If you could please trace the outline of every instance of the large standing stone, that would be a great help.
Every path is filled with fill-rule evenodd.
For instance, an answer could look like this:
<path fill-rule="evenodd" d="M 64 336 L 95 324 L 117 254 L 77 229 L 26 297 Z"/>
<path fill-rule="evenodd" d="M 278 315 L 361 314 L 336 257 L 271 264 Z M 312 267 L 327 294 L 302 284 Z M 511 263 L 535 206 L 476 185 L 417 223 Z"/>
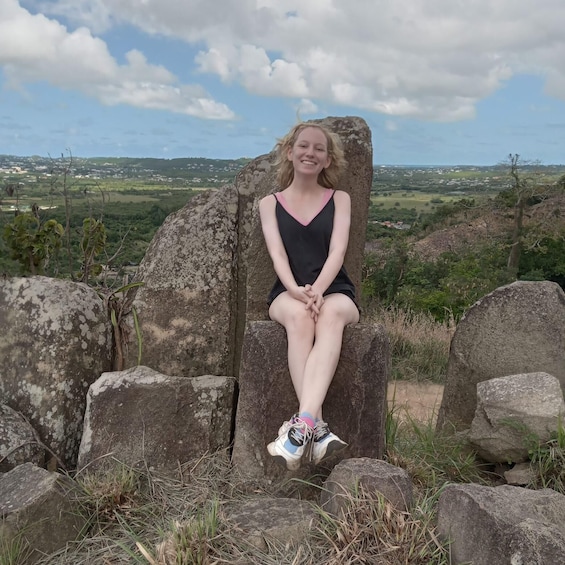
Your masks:
<path fill-rule="evenodd" d="M 24 563 L 34 563 L 44 554 L 52 553 L 65 546 L 67 542 L 76 540 L 86 522 L 82 514 L 79 499 L 80 491 L 74 482 L 66 476 L 44 470 L 30 463 L 25 463 L 0 476 L 0 548 L 14 540 L 24 541 L 31 553 Z"/>
<path fill-rule="evenodd" d="M 20 414 L 6 405 L 0 405 L 0 472 L 7 472 L 19 465 L 27 462 L 31 462 L 41 467 L 45 465 L 45 449 L 41 444 L 37 433 L 25 418 Z"/>
<path fill-rule="evenodd" d="M 203 376 L 190 378 L 166 376 L 146 367 L 139 366 L 123 371 L 105 373 L 89 388 L 82 441 L 80 446 L 79 467 L 88 465 L 91 470 L 115 465 L 115 460 L 134 466 L 142 462 L 153 468 L 163 472 L 176 474 L 180 464 L 217 450 L 227 448 L 230 442 L 233 416 L 235 377 Z"/>
<path fill-rule="evenodd" d="M 510 462 L 519 463 L 529 460 L 529 452 L 541 443 L 547 442 L 558 429 L 565 415 L 565 403 L 559 381 L 554 377 L 545 373 L 531 373 L 497 378 L 477 383 L 477 409 L 470 429 L 469 440 L 483 459 L 492 462 L 506 463 Z"/>
<path fill-rule="evenodd" d="M 71 466 L 76 462 L 82 429 L 87 389 L 103 372 L 111 367 L 111 325 L 106 307 L 96 291 L 85 284 L 43 277 L 1 279 L 0 287 L 0 402 L 20 412 L 28 419 L 43 441 L 66 465 Z"/>
<path fill-rule="evenodd" d="M 451 563 L 455 565 L 471 563 L 475 565 L 553 565 L 565 563 L 565 497 L 550 489 L 535 491 L 507 485 L 496 487 L 470 485 L 448 485 L 439 497 L 438 530 L 443 539 L 450 542 Z"/>
<path fill-rule="evenodd" d="M 145 284 L 131 293 L 142 333 L 142 364 L 166 374 L 182 376 L 196 376 L 206 374 L 233 375 L 233 344 L 235 328 L 235 303 L 237 222 L 237 192 L 233 186 L 225 186 L 218 190 L 209 190 L 191 199 L 184 208 L 168 216 L 154 237 L 135 277 Z M 137 353 L 136 337 L 133 331 L 130 338 L 128 364 L 135 365 Z"/>
<path fill-rule="evenodd" d="M 452 424 L 458 429 L 469 428 L 476 410 L 476 384 L 482 381 L 514 374 L 545 372 L 555 376 L 560 382 L 562 390 L 565 390 L 565 293 L 556 283 L 519 281 L 497 289 L 473 305 L 458 325 L 451 344 L 444 394 L 438 416 L 438 428 L 448 423 Z"/>
<path fill-rule="evenodd" d="M 274 462 L 266 450 L 266 445 L 275 439 L 280 424 L 297 410 L 298 404 L 287 367 L 287 343 L 284 328 L 275 322 L 267 321 L 249 322 L 245 337 L 239 381 L 240 388 L 236 418 L 233 460 L 242 472 L 254 477 L 282 478 L 289 475 L 286 469 Z M 327 462 L 335 464 L 337 457 L 364 457 L 381 458 L 384 450 L 384 426 L 386 411 L 386 395 L 390 361 L 389 342 L 381 325 L 356 324 L 345 328 L 341 357 L 324 405 L 324 417 L 338 436 L 349 443 L 349 447 Z M 311 473 L 312 469 L 308 464 L 296 474 Z"/>

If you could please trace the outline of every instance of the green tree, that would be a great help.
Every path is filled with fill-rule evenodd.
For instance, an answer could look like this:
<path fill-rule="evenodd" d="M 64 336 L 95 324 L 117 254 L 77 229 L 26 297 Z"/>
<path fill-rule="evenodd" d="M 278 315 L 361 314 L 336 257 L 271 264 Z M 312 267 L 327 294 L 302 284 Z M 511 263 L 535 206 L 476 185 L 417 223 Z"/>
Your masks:
<path fill-rule="evenodd" d="M 531 216 L 528 211 L 551 197 L 563 197 L 565 182 L 563 178 L 553 184 L 545 182 L 537 167 L 538 163 L 521 160 L 520 154 L 509 154 L 505 163 L 508 168 L 508 174 L 511 180 L 511 185 L 508 190 L 501 192 L 497 198 L 497 202 L 513 208 L 513 219 L 510 237 L 510 248 L 506 266 L 509 276 L 514 279 L 518 278 L 522 253 L 526 250 L 542 249 L 541 242 L 547 238 L 554 238 L 563 235 L 563 230 L 560 221 L 556 221 L 559 215 L 559 208 L 555 206 L 537 215 L 537 221 L 530 221 L 528 226 L 525 225 L 525 216 Z"/>
<path fill-rule="evenodd" d="M 12 221 L 4 226 L 3 237 L 11 252 L 11 257 L 20 263 L 21 274 L 43 274 L 50 258 L 61 248 L 64 232 L 63 226 L 56 221 L 52 219 L 42 223 L 37 215 L 27 212 L 17 214 Z"/>

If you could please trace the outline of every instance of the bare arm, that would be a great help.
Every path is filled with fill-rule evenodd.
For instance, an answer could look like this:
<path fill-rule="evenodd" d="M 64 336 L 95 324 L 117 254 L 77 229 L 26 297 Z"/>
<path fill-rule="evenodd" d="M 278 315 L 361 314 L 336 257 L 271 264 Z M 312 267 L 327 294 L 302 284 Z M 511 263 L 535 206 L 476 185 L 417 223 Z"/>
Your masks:
<path fill-rule="evenodd" d="M 260 203 L 259 208 L 262 228 L 267 248 L 272 261 L 274 269 L 281 282 L 292 297 L 301 301 L 306 304 L 309 299 L 304 287 L 298 286 L 291 270 L 287 254 L 281 238 L 275 213 L 276 199 L 272 194 L 263 198 Z"/>

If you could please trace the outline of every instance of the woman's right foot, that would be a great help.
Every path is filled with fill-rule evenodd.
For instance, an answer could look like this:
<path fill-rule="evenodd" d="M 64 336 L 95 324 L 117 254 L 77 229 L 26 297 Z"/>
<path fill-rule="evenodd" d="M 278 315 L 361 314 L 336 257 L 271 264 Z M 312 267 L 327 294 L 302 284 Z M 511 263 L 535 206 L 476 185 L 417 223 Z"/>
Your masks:
<path fill-rule="evenodd" d="M 300 466 L 302 457 L 310 451 L 311 446 L 314 434 L 314 429 L 298 417 L 294 416 L 289 422 L 284 422 L 279 431 L 279 435 L 274 442 L 269 443 L 267 447 L 269 454 L 279 463 L 285 465 L 287 469 L 292 471 L 297 470 Z"/>

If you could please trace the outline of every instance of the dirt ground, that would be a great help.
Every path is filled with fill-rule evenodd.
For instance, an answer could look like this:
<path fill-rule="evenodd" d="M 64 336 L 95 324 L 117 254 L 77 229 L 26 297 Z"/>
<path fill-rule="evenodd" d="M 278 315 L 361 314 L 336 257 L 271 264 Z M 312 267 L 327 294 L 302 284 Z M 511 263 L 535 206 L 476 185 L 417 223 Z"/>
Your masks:
<path fill-rule="evenodd" d="M 391 381 L 388 386 L 388 392 L 387 396 L 389 408 L 395 407 L 395 412 L 401 417 L 408 415 L 415 420 L 424 423 L 430 422 L 435 423 L 442 398 L 444 385 L 429 383 L 423 383 L 404 381 Z"/>

